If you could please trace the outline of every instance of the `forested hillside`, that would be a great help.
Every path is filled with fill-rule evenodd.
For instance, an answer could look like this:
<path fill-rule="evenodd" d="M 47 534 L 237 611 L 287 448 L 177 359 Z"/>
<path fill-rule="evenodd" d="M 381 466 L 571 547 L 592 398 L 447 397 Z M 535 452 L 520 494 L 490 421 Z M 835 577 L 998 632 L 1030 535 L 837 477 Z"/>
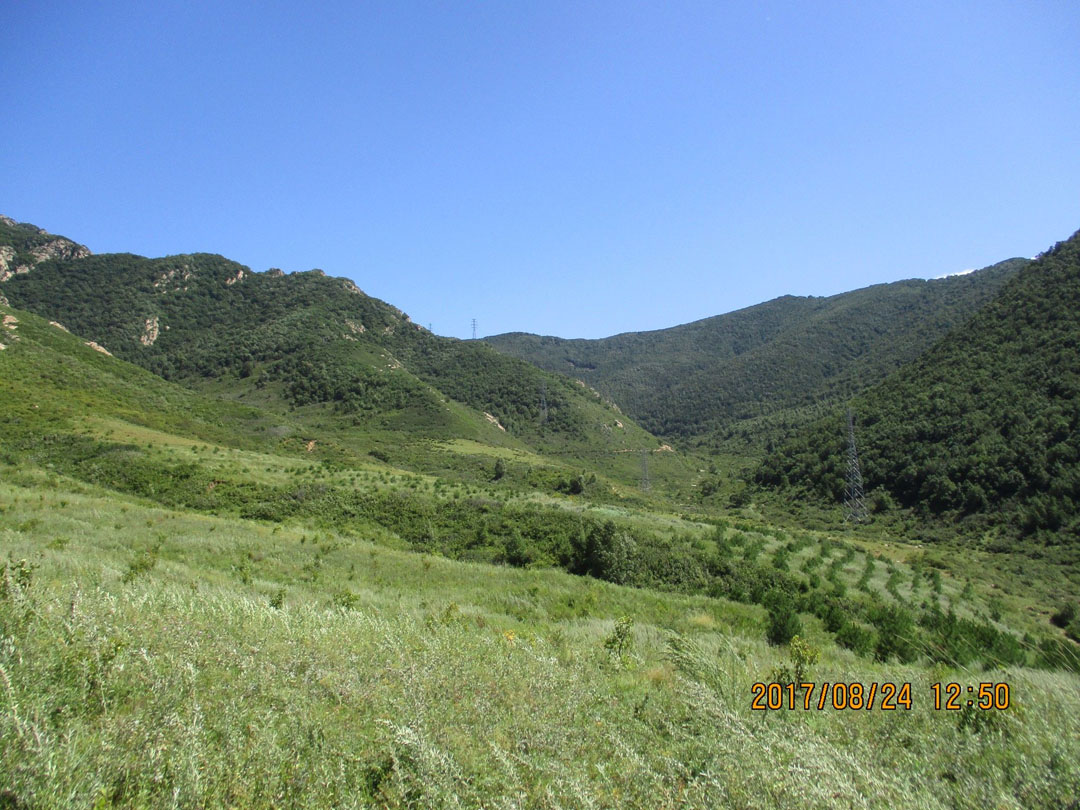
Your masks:
<path fill-rule="evenodd" d="M 287 275 L 277 270 L 260 273 L 216 255 L 196 254 L 149 259 L 129 254 L 89 255 L 49 257 L 23 272 L 9 274 L 1 289 L 13 305 L 56 320 L 76 333 L 93 339 L 112 353 L 169 379 L 202 386 L 220 383 L 219 392 L 298 407 L 320 402 L 361 423 L 402 428 L 412 435 L 443 437 L 477 433 L 461 420 L 530 440 L 561 446 L 567 442 L 602 448 L 656 446 L 654 440 L 582 387 L 480 344 L 437 337 L 414 323 L 402 312 L 363 293 L 350 280 L 328 277 L 318 270 Z M 4 223 L 0 241 L 20 256 L 40 233 L 37 228 Z M 448 406 L 448 399 L 469 407 L 473 416 Z"/>
<path fill-rule="evenodd" d="M 913 363 L 854 400 L 863 475 L 868 489 L 882 492 L 881 506 L 893 501 L 920 514 L 961 519 L 975 527 L 992 524 L 1007 535 L 1031 536 L 1046 545 L 1068 544 L 1080 550 L 1080 532 L 1080 232 L 1025 267 L 991 303 Z M 846 436 L 842 413 L 838 411 L 805 430 L 765 460 L 757 476 L 766 485 L 798 488 L 833 501 L 843 497 Z"/>
<path fill-rule="evenodd" d="M 756 448 L 807 418 L 816 405 L 850 395 L 874 383 L 918 355 L 988 302 L 1026 260 L 1013 259 L 970 274 L 931 281 L 911 280 L 874 286 L 826 298 L 786 296 L 749 308 L 664 330 L 623 334 L 600 340 L 572 340 L 515 333 L 487 338 L 499 350 L 587 382 L 612 399 L 649 430 L 659 435 L 687 438 L 718 432 L 718 441 L 735 439 Z"/>

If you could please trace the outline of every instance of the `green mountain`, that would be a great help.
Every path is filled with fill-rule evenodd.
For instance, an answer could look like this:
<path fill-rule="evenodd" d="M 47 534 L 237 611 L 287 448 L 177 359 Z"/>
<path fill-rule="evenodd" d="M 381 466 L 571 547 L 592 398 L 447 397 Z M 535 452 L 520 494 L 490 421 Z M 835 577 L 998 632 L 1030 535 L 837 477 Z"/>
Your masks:
<path fill-rule="evenodd" d="M 970 274 L 929 281 L 912 280 L 883 284 L 825 298 L 787 296 L 738 311 L 663 330 L 623 334 L 599 340 L 569 340 L 518 333 L 487 337 L 487 342 L 506 353 L 584 381 L 615 402 L 656 435 L 685 438 L 716 434 L 710 443 L 727 441 L 757 447 L 817 414 L 819 406 L 860 391 L 916 357 L 985 304 L 1026 262 L 1015 258 Z"/>
<path fill-rule="evenodd" d="M 129 254 L 90 255 L 84 248 L 7 219 L 0 226 L 0 244 L 12 258 L 1 289 L 12 306 L 34 312 L 98 343 L 114 354 L 172 381 L 270 408 L 312 409 L 371 431 L 385 431 L 401 440 L 468 438 L 497 446 L 520 441 L 551 453 L 600 453 L 656 447 L 658 442 L 580 385 L 499 353 L 486 345 L 438 337 L 410 321 L 402 311 L 364 294 L 350 280 L 327 277 L 319 270 L 287 275 L 279 271 L 257 272 L 217 255 L 198 254 L 149 259 Z M 39 261 L 14 267 L 14 262 L 42 253 Z M 42 244 L 72 246 L 44 254 Z"/>
<path fill-rule="evenodd" d="M 1072 548 L 1067 561 L 1079 562 L 1080 541 L 1080 232 L 1021 269 L 986 307 L 896 374 L 851 401 L 858 423 L 858 445 L 866 488 L 879 491 L 882 508 L 892 501 L 919 514 L 959 520 L 973 528 L 993 527 L 996 534 L 1029 536 L 1039 546 Z M 799 488 L 835 502 L 844 491 L 846 434 L 842 413 L 837 412 L 809 427 L 765 460 L 757 477 L 764 484 Z"/>
<path fill-rule="evenodd" d="M 324 528 L 376 534 L 393 545 L 469 559 L 524 565 L 535 562 L 598 573 L 604 571 L 574 545 L 600 519 L 580 514 L 580 498 L 628 503 L 616 478 L 596 477 L 559 496 L 562 483 L 580 475 L 579 459 L 544 458 L 513 438 L 498 446 L 465 439 L 432 443 L 406 465 L 380 451 L 369 452 L 372 432 L 315 420 L 301 410 L 289 413 L 192 390 L 111 355 L 102 345 L 75 335 L 58 322 L 0 305 L 0 461 L 9 480 L 36 479 L 41 470 L 116 495 L 142 498 L 160 505 L 234 517 L 275 521 L 316 521 Z M 672 560 L 683 550 L 665 541 L 652 556 Z M 464 462 L 480 457 L 484 465 L 476 472 Z M 406 471 L 402 466 L 424 466 L 427 475 Z M 493 462 L 501 462 L 504 471 L 493 481 Z"/>

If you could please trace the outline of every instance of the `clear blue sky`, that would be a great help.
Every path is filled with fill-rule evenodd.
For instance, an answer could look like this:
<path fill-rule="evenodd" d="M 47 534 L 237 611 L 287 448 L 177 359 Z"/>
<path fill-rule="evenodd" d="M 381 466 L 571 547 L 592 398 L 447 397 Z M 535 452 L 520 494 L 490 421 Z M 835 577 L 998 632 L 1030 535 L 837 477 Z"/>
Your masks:
<path fill-rule="evenodd" d="M 932 277 L 1042 250 L 1080 228 L 1080 4 L 1072 0 L 729 2 L 362 2 L 295 4 L 184 1 L 174 2 L 9 2 L 4 6 L 0 56 L 0 212 L 85 242 L 94 252 L 127 251 L 153 256 L 196 251 L 219 252 L 257 270 L 322 268 L 401 308 L 440 334 L 467 337 L 474 317 L 482 335 L 517 330 L 584 338 L 675 325 L 790 293 L 825 295 L 903 277 Z"/>

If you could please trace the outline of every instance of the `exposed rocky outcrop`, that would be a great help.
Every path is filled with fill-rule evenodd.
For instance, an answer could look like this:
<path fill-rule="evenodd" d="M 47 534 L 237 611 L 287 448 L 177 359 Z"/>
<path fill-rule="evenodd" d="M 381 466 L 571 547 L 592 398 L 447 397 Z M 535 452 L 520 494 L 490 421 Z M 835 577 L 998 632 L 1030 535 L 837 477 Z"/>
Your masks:
<path fill-rule="evenodd" d="M 484 417 L 491 423 L 501 431 L 506 432 L 506 429 L 499 421 L 495 416 L 487 412 L 483 412 Z"/>
<path fill-rule="evenodd" d="M 52 236 L 42 229 L 32 225 L 17 223 L 9 217 L 0 215 L 0 223 L 33 234 L 31 238 L 32 246 L 27 246 L 24 241 L 20 250 L 11 245 L 0 246 L 0 283 L 5 282 L 16 274 L 29 272 L 36 265 L 51 259 L 68 260 L 82 258 L 91 255 L 89 249 L 66 238 Z"/>
<path fill-rule="evenodd" d="M 159 317 L 155 315 L 144 320 L 144 329 L 143 334 L 139 336 L 139 341 L 143 346 L 150 347 L 156 340 L 159 334 Z"/>
<path fill-rule="evenodd" d="M 16 255 L 15 249 L 10 246 L 0 246 L 0 283 L 4 282 L 14 274 L 14 270 L 10 267 Z"/>
<path fill-rule="evenodd" d="M 50 259 L 71 260 L 91 256 L 91 251 L 87 248 L 62 237 L 58 237 L 34 248 L 29 251 L 34 260 L 33 265 Z"/>
<path fill-rule="evenodd" d="M 15 333 L 17 329 L 18 319 L 12 315 L 4 315 L 1 322 L 3 329 L 7 331 L 6 339 L 11 343 L 18 341 L 18 337 Z M 3 330 L 0 330 L 0 334 L 3 334 Z"/>
<path fill-rule="evenodd" d="M 160 290 L 162 293 L 186 291 L 187 289 L 186 282 L 192 277 L 193 273 L 189 265 L 183 264 L 169 270 L 162 274 L 154 284 L 154 288 Z"/>

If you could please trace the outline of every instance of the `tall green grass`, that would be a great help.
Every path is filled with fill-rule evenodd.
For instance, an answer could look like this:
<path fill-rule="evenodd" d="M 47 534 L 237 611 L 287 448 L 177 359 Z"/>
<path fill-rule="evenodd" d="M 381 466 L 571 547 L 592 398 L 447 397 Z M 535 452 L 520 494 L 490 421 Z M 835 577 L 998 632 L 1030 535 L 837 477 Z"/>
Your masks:
<path fill-rule="evenodd" d="M 1080 791 L 1080 678 L 1022 669 L 976 672 L 866 662 L 827 644 L 809 676 L 816 681 L 911 681 L 912 711 L 750 711 L 751 685 L 785 662 L 787 652 L 763 643 L 761 608 L 715 600 L 629 589 L 554 572 L 475 565 L 388 549 L 365 538 L 159 509 L 85 489 L 75 493 L 55 479 L 53 488 L 0 483 L 0 552 L 4 568 L 0 610 L 0 803 L 9 807 L 451 807 L 1017 808 L 1074 806 Z M 1014 707 L 972 720 L 970 713 L 933 710 L 930 682 L 1008 681 Z M 605 644 L 623 615 L 633 619 L 632 641 L 617 658 Z M 807 628 L 813 644 L 825 637 L 811 620 Z"/>

